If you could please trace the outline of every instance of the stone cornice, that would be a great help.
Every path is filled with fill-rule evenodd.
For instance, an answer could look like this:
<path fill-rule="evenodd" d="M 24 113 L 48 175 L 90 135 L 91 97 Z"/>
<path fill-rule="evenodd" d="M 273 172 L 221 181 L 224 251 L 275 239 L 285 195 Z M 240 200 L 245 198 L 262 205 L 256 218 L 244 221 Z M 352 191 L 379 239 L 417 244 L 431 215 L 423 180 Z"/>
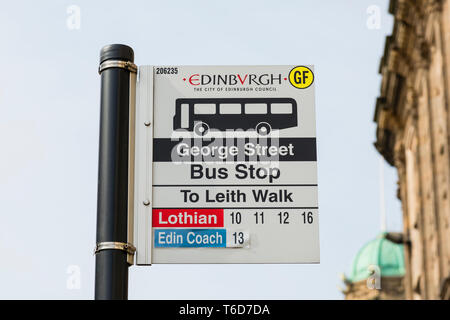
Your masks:
<path fill-rule="evenodd" d="M 377 124 L 376 139 L 375 146 L 390 164 L 394 166 L 396 139 L 400 137 L 404 126 L 410 117 L 417 118 L 417 111 L 416 94 L 412 88 L 418 73 L 422 69 L 428 69 L 430 62 L 430 44 L 425 37 L 425 25 L 430 14 L 442 8 L 440 0 L 390 0 L 389 12 L 394 16 L 394 25 L 392 35 L 386 38 L 384 54 L 380 63 L 379 71 L 382 76 L 380 94 L 376 102 L 374 120 Z"/>

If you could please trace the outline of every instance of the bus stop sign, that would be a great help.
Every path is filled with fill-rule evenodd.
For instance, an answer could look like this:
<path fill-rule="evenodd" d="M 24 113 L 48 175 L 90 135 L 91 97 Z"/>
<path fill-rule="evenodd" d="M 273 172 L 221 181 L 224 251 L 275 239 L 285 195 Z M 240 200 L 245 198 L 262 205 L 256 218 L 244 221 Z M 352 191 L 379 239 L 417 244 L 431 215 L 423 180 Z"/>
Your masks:
<path fill-rule="evenodd" d="M 137 264 L 144 265 L 159 263 L 319 263 L 319 224 L 317 190 L 317 163 L 314 96 L 314 75 L 312 66 L 140 66 L 136 85 L 135 120 L 130 122 L 132 133 L 130 174 L 135 177 L 131 187 L 130 234 L 134 234 L 134 243 L 137 249 Z"/>

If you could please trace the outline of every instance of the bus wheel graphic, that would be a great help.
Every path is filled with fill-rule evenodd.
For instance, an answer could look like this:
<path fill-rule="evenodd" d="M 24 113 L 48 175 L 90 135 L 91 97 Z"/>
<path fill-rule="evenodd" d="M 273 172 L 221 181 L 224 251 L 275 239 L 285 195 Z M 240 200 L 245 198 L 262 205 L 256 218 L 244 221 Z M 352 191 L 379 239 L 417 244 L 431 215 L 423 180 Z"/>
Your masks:
<path fill-rule="evenodd" d="M 209 130 L 209 125 L 203 122 L 199 122 L 195 124 L 194 129 L 194 133 L 198 134 L 197 135 L 201 136 L 206 135 Z"/>
<path fill-rule="evenodd" d="M 268 123 L 264 122 L 260 122 L 256 127 L 256 130 L 258 134 L 262 135 L 266 135 L 270 133 L 271 129 L 271 127 Z"/>

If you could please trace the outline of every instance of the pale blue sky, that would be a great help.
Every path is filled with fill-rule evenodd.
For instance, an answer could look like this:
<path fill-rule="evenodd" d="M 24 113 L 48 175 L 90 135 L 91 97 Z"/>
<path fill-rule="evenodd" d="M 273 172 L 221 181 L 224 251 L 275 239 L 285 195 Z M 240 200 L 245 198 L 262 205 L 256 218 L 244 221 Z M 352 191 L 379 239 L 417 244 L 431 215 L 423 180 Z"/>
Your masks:
<path fill-rule="evenodd" d="M 2 69 L 0 73 L 0 148 L 0 252 L 0 298 L 93 299 L 94 259 L 92 253 L 95 243 L 100 78 L 97 73 L 99 50 L 104 44 L 123 43 L 134 47 L 137 64 L 172 65 L 280 65 L 315 64 L 316 81 L 321 257 L 321 265 L 160 265 L 130 268 L 130 299 L 212 299 L 216 298 L 251 299 L 339 299 L 343 296 L 338 290 L 340 272 L 349 272 L 352 259 L 360 247 L 379 232 L 379 157 L 374 148 L 375 126 L 372 119 L 380 84 L 378 69 L 386 35 L 391 33 L 392 19 L 387 12 L 388 0 L 253 1 L 72 1 L 11 1 L 1 4 L 0 27 Z M 401 207 L 396 197 L 396 172 L 386 164 L 385 169 L 386 203 L 389 230 L 401 230 Z M 76 4 L 81 10 L 81 29 L 72 31 L 66 26 L 67 8 Z M 366 11 L 373 4 L 381 9 L 380 29 L 370 29 L 365 25 L 369 16 Z M 81 288 L 71 290 L 66 287 L 70 265 L 80 266 Z"/>

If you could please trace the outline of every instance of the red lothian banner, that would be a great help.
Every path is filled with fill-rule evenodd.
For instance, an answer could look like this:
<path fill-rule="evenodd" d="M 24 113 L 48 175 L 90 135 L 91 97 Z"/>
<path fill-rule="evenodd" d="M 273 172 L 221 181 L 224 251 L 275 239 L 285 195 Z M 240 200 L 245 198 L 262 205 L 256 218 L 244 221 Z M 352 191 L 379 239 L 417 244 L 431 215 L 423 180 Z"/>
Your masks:
<path fill-rule="evenodd" d="M 224 227 L 224 209 L 190 209 L 152 209 L 152 226 L 155 227 Z"/>

